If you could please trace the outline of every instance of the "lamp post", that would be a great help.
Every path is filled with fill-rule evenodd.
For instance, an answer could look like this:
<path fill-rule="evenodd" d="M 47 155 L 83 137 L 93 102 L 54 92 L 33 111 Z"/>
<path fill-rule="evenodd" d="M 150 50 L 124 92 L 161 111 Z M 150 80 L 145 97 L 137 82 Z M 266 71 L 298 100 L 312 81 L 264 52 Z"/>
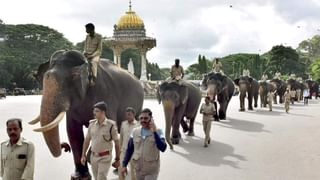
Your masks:
<path fill-rule="evenodd" d="M 151 81 L 151 73 L 148 73 L 149 81 Z"/>

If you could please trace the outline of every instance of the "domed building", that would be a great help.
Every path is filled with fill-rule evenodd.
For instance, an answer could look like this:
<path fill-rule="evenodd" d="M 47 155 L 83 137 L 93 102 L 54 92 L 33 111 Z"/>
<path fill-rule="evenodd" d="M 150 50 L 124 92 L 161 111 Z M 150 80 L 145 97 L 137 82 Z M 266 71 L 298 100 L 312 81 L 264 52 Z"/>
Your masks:
<path fill-rule="evenodd" d="M 121 53 L 127 49 L 137 49 L 141 56 L 141 73 L 140 80 L 147 80 L 146 63 L 146 53 L 151 49 L 156 46 L 156 38 L 146 37 L 146 32 L 143 20 L 132 10 L 131 1 L 130 0 L 129 5 L 129 9 L 126 14 L 121 17 L 116 25 L 114 25 L 113 35 L 111 38 L 107 38 L 106 41 L 109 47 L 113 50 L 114 56 L 114 63 L 121 67 Z"/>

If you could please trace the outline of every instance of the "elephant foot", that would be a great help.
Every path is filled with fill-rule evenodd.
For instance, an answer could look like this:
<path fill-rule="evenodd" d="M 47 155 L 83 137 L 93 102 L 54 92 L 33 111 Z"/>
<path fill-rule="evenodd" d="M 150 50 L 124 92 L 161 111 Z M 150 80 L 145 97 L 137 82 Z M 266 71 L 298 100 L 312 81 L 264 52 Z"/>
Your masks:
<path fill-rule="evenodd" d="M 219 118 L 214 118 L 214 121 L 219 121 Z"/>
<path fill-rule="evenodd" d="M 190 132 L 189 130 L 188 136 L 194 136 L 195 135 L 194 132 Z"/>
<path fill-rule="evenodd" d="M 240 112 L 244 112 L 246 110 L 244 108 L 240 108 L 239 110 Z"/>
<path fill-rule="evenodd" d="M 255 108 L 257 108 L 257 105 L 254 105 Z"/>
<path fill-rule="evenodd" d="M 172 139 L 171 138 L 172 144 L 179 144 L 179 138 L 173 138 Z"/>
<path fill-rule="evenodd" d="M 183 133 L 185 133 L 189 131 L 189 128 L 183 128 Z"/>
<path fill-rule="evenodd" d="M 249 107 L 248 110 L 253 110 L 253 108 L 251 107 Z"/>
<path fill-rule="evenodd" d="M 71 180 L 91 180 L 91 175 L 88 173 L 87 173 L 83 175 L 79 175 L 81 174 L 77 172 L 71 175 Z"/>

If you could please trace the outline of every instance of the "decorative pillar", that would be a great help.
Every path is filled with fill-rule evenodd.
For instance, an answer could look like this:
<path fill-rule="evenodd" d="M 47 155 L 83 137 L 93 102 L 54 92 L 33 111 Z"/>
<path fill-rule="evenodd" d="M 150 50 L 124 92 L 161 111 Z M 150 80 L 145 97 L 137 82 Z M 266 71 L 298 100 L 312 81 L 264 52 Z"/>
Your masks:
<path fill-rule="evenodd" d="M 114 63 L 118 65 L 120 68 L 121 66 L 121 50 L 119 48 L 115 48 L 113 49 L 114 57 Z"/>
<path fill-rule="evenodd" d="M 146 62 L 146 54 L 147 50 L 146 49 L 142 49 L 140 50 L 141 60 L 141 71 L 140 80 L 145 81 L 147 81 L 147 77 Z"/>

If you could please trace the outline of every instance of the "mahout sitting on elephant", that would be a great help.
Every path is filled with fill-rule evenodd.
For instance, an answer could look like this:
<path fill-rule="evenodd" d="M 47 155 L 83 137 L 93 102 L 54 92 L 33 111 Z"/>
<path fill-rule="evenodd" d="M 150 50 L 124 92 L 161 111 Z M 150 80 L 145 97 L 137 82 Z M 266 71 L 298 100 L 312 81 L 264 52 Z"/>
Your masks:
<path fill-rule="evenodd" d="M 225 120 L 226 118 L 226 114 L 228 105 L 234 93 L 235 89 L 233 82 L 230 78 L 223 74 L 221 73 L 211 72 L 209 73 L 204 75 L 203 80 L 202 78 L 201 86 L 202 90 L 205 90 L 210 98 L 211 102 L 214 103 L 216 110 L 217 110 L 215 115 L 214 116 L 215 120 Z M 216 97 L 219 104 L 219 110 L 218 110 L 216 101 Z"/>
<path fill-rule="evenodd" d="M 234 82 L 238 87 L 239 85 L 240 96 L 239 94 L 240 102 L 240 107 L 239 111 L 245 111 L 245 100 L 246 96 L 248 100 L 248 110 L 253 110 L 252 104 L 253 98 L 254 100 L 254 106 L 256 109 L 257 105 L 258 98 L 259 92 L 259 84 L 257 80 L 250 76 L 246 75 L 244 76 L 242 76 L 234 80 Z"/>
<path fill-rule="evenodd" d="M 159 85 L 157 92 L 157 97 L 160 104 L 162 102 L 165 118 L 166 123 L 165 134 L 166 139 L 172 150 L 173 148 L 173 144 L 179 144 L 179 140 L 181 137 L 179 130 L 180 123 L 184 132 L 188 132 L 188 135 L 193 136 L 194 134 L 194 123 L 201 100 L 201 93 L 200 89 L 191 83 L 184 80 L 179 80 L 179 82 L 175 81 L 165 81 Z M 184 119 L 185 116 L 189 121 L 189 127 Z M 171 132 L 171 126 L 172 128 L 172 135 Z"/>
<path fill-rule="evenodd" d="M 73 51 L 59 51 L 53 54 L 49 62 L 46 62 L 47 65 L 40 65 L 38 71 L 37 78 L 41 80 L 43 87 L 43 93 L 41 105 L 40 116 L 29 123 L 34 124 L 40 121 L 41 127 L 34 130 L 42 133 L 50 151 L 54 157 L 61 156 L 61 148 L 71 149 L 67 143 L 60 144 L 59 129 L 58 125 L 66 113 L 67 132 L 70 145 L 72 150 L 75 167 L 75 172 L 72 176 L 73 179 L 90 179 L 90 176 L 87 165 L 82 165 L 80 161 L 81 159 L 82 147 L 84 139 L 83 126 L 88 127 L 90 121 L 93 117 L 92 107 L 96 102 L 103 101 L 107 102 L 107 118 L 115 120 L 119 131 L 122 120 L 125 120 L 125 109 L 129 106 L 136 109 L 139 114 L 142 107 L 144 98 L 143 89 L 138 79 L 126 71 L 120 68 L 108 60 L 102 59 L 98 67 L 98 75 L 96 81 L 95 86 L 89 86 L 88 71 L 88 64 L 86 59 L 80 52 L 72 50 Z"/>

